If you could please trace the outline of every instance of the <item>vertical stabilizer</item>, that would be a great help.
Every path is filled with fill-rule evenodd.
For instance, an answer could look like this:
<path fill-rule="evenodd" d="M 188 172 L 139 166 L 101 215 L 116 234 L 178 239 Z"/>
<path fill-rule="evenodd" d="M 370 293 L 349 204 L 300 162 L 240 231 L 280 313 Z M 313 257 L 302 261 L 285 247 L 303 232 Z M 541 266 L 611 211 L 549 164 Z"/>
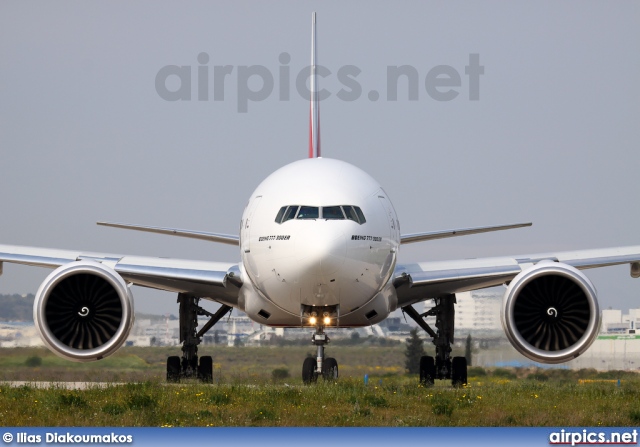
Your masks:
<path fill-rule="evenodd" d="M 310 91 L 310 129 L 309 152 L 309 158 L 319 157 L 321 156 L 320 147 L 320 135 L 319 124 L 320 126 L 319 114 L 318 85 L 316 73 L 316 13 L 312 12 L 312 36 L 311 40 Z"/>

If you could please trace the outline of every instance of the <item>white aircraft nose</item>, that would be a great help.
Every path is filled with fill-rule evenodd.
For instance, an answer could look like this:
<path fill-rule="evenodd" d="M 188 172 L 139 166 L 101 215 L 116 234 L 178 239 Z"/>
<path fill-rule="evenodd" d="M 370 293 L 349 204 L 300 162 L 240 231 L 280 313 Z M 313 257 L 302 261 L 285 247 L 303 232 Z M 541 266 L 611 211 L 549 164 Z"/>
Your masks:
<path fill-rule="evenodd" d="M 296 241 L 296 250 L 297 258 L 300 263 L 298 268 L 315 276 L 321 276 L 329 280 L 329 276 L 333 275 L 341 269 L 345 261 L 346 253 L 346 239 L 343 231 L 336 231 L 333 225 L 337 222 L 325 221 L 316 221 L 314 225 L 298 237 Z"/>

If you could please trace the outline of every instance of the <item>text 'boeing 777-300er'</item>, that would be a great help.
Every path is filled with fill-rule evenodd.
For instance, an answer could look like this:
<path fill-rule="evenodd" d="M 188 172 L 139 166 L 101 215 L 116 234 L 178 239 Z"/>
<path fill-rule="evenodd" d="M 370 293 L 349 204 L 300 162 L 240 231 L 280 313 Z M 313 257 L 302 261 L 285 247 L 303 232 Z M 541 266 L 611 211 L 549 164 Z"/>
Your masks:
<path fill-rule="evenodd" d="M 266 326 L 313 328 L 312 342 L 317 346 L 317 357 L 304 359 L 302 371 L 303 382 L 338 378 L 337 360 L 324 355 L 324 347 L 329 341 L 325 329 L 362 327 L 378 323 L 399 307 L 433 338 L 436 356 L 423 356 L 420 363 L 420 381 L 431 385 L 435 379 L 450 379 L 454 385 L 467 383 L 467 365 L 464 357 L 451 357 L 454 329 L 455 293 L 508 283 L 503 302 L 502 323 L 508 339 L 519 352 L 537 362 L 562 363 L 585 353 L 598 334 L 600 317 L 595 288 L 580 270 L 629 263 L 632 277 L 640 277 L 640 246 L 489 258 L 403 264 L 398 258 L 401 244 L 528 226 L 519 224 L 402 235 L 394 207 L 382 187 L 365 172 L 345 162 L 320 157 L 319 114 L 315 54 L 315 13 L 312 20 L 311 93 L 309 158 L 289 164 L 267 177 L 253 192 L 242 215 L 239 236 L 113 223 L 99 223 L 108 226 L 194 238 L 239 246 L 240 262 L 209 262 L 0 245 L 0 271 L 3 262 L 54 268 L 38 289 L 34 304 L 34 322 L 45 344 L 59 356 L 75 361 L 97 361 L 115 352 L 125 342 L 134 321 L 132 284 L 178 293 L 182 357 L 172 356 L 167 361 L 167 380 L 176 381 L 189 376 L 212 381 L 212 357 L 197 355 L 203 335 L 234 307 L 244 312 L 253 320 Z M 213 315 L 199 307 L 200 298 L 222 304 Z M 412 305 L 432 299 L 435 307 L 421 315 Z M 209 315 L 210 321 L 198 330 L 197 315 Z M 436 331 L 423 318 L 435 315 Z"/>

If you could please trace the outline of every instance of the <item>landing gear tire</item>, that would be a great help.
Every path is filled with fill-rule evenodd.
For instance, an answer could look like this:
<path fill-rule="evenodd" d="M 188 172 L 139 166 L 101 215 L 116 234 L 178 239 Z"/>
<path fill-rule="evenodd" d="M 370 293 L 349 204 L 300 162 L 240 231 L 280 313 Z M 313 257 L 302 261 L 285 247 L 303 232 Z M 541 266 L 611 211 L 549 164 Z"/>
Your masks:
<path fill-rule="evenodd" d="M 467 361 L 465 357 L 454 357 L 452 361 L 452 385 L 455 387 L 461 387 L 467 384 Z"/>
<path fill-rule="evenodd" d="M 181 374 L 181 361 L 180 357 L 176 356 L 170 356 L 167 360 L 167 371 L 166 378 L 167 382 L 172 383 L 179 383 Z"/>
<path fill-rule="evenodd" d="M 188 378 L 192 378 L 197 375 L 198 367 L 198 360 L 197 355 L 196 357 L 188 358 L 183 357 L 181 360 L 182 370 L 182 377 Z"/>
<path fill-rule="evenodd" d="M 303 383 L 308 384 L 316 382 L 317 378 L 317 374 L 316 370 L 317 366 L 317 362 L 315 358 L 308 357 L 304 361 L 302 371 L 302 377 Z"/>
<path fill-rule="evenodd" d="M 427 356 L 422 357 L 420 368 L 420 380 L 427 384 L 426 376 L 435 379 L 451 379 L 454 387 L 464 386 L 467 382 L 467 366 L 465 357 L 451 357 L 452 345 L 454 341 L 455 315 L 456 294 L 447 294 L 434 299 L 435 306 L 420 315 L 411 305 L 403 307 L 403 311 L 419 325 L 431 338 L 436 348 L 435 365 L 435 373 L 431 375 L 433 360 L 424 360 Z M 430 316 L 435 317 L 436 332 L 429 326 L 424 319 Z"/>
<path fill-rule="evenodd" d="M 436 371 L 434 357 L 430 356 L 422 356 L 420 360 L 420 382 L 423 386 L 428 387 L 433 386 L 435 382 Z"/>
<path fill-rule="evenodd" d="M 179 310 L 179 339 L 182 344 L 182 357 L 172 356 L 167 359 L 167 382 L 179 383 L 182 379 L 197 379 L 205 383 L 212 383 L 213 371 L 211 356 L 198 356 L 198 347 L 203 340 L 204 334 L 208 331 L 225 315 L 230 311 L 231 307 L 223 305 L 213 314 L 199 306 L 199 297 L 179 292 L 178 296 Z M 207 316 L 211 319 L 198 331 L 198 316 Z"/>
<path fill-rule="evenodd" d="M 200 363 L 198 367 L 198 379 L 204 383 L 213 383 L 213 364 L 211 356 L 201 356 L 200 359 Z"/>
<path fill-rule="evenodd" d="M 338 379 L 338 364 L 335 358 L 328 357 L 324 361 L 322 374 L 325 381 L 334 381 Z"/>

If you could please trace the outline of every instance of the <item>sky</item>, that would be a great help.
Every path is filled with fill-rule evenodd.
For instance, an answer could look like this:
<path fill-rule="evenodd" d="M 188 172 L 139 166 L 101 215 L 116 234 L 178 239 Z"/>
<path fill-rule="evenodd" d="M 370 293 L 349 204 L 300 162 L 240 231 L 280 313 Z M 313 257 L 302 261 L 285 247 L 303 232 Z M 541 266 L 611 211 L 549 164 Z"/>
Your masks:
<path fill-rule="evenodd" d="M 406 262 L 520 254 L 640 244 L 638 199 L 640 162 L 640 3 L 631 1 L 449 2 L 290 1 L 90 2 L 0 1 L 0 243 L 114 253 L 225 261 L 239 261 L 238 247 L 95 226 L 101 220 L 237 234 L 241 214 L 253 189 L 276 168 L 308 156 L 308 98 L 299 94 L 295 79 L 309 65 L 311 12 L 317 11 L 318 63 L 327 69 L 319 84 L 330 95 L 321 101 L 322 156 L 345 160 L 368 172 L 385 188 L 398 213 L 403 233 L 532 221 L 534 227 L 402 246 L 399 261 Z M 640 281 L 630 278 L 628 265 L 587 271 L 597 289 L 601 308 L 640 308 Z M 5 264 L 0 293 L 34 293 L 50 270 Z M 134 287 L 137 312 L 177 313 L 176 295 Z M 399 76 L 395 101 L 391 74 L 397 69 L 416 77 Z"/>

